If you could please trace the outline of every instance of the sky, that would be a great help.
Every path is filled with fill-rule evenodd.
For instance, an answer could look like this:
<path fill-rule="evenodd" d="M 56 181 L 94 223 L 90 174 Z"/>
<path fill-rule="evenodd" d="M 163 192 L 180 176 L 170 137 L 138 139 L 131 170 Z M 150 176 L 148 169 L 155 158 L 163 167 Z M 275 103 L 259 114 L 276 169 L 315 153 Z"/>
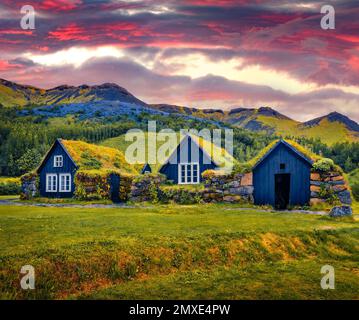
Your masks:
<path fill-rule="evenodd" d="M 42 0 L 36 1 L 0 0 L 0 78 L 47 89 L 64 84 L 70 85 L 116 83 L 147 103 L 163 103 L 202 108 L 221 108 L 269 106 L 296 120 L 303 121 L 335 111 L 340 112 L 359 122 L 359 4 L 357 0 L 310 1 L 272 0 L 167 0 L 129 0 L 125 1 L 93 0 Z M 19 24 L 23 14 L 19 11 L 23 5 L 32 5 L 35 10 L 35 30 L 23 30 Z M 321 6 L 331 4 L 335 10 L 335 29 L 325 30 L 321 28 Z"/>

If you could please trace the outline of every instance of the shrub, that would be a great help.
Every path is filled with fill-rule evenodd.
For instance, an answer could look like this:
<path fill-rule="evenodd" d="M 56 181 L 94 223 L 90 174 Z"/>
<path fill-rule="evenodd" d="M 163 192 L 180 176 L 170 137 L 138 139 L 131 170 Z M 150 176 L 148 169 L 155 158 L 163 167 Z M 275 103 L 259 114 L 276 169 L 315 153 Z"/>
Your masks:
<path fill-rule="evenodd" d="M 359 183 L 354 183 L 352 186 L 352 194 L 356 201 L 359 201 Z"/>
<path fill-rule="evenodd" d="M 190 204 L 195 204 L 202 203 L 202 199 L 200 191 L 191 189 L 186 186 L 180 186 L 182 187 L 175 186 L 171 187 L 167 186 L 168 187 L 163 187 L 160 189 L 159 196 L 159 201 L 163 203 L 168 203 L 172 201 L 176 203 L 185 205 Z"/>
<path fill-rule="evenodd" d="M 327 184 L 322 183 L 320 186 L 319 197 L 323 199 L 326 199 L 328 203 L 333 204 L 333 205 L 338 203 L 339 205 L 339 199 L 338 197 L 333 190 L 333 189 L 326 185 Z"/>
<path fill-rule="evenodd" d="M 1 181 L 0 184 L 0 195 L 16 195 L 20 194 L 21 190 L 20 182 L 18 181 Z"/>
<path fill-rule="evenodd" d="M 328 172 L 335 169 L 335 165 L 333 160 L 326 158 L 324 158 L 317 161 L 313 164 L 313 169 L 322 172 Z"/>

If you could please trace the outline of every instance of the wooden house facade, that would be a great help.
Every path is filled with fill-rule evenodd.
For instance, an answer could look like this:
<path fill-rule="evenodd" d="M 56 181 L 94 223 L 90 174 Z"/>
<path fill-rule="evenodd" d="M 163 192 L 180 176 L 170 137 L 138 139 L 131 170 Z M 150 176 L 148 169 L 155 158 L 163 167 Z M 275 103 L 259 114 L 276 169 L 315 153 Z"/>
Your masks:
<path fill-rule="evenodd" d="M 280 139 L 257 163 L 253 169 L 254 201 L 256 205 L 271 205 L 277 209 L 284 209 L 291 205 L 305 205 L 309 203 L 310 199 L 310 174 L 313 161 L 301 153 L 294 147 L 285 141 Z"/>

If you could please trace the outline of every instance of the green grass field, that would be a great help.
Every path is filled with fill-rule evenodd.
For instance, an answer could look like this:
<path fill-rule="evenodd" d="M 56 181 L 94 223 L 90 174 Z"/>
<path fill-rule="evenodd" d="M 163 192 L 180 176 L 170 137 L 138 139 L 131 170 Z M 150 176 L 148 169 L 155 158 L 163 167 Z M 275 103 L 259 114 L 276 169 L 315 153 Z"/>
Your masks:
<path fill-rule="evenodd" d="M 204 299 L 288 299 L 357 299 L 359 290 L 359 234 L 358 221 L 353 218 L 334 219 L 321 215 L 272 212 L 259 212 L 255 210 L 242 210 L 230 205 L 158 206 L 147 205 L 143 207 L 127 208 L 62 208 L 19 206 L 0 206 L 0 296 L 4 299 L 108 299 L 162 299 L 166 298 L 181 299 L 199 298 Z M 21 290 L 19 284 L 21 265 L 34 265 L 36 277 L 36 290 Z M 326 264 L 332 265 L 336 271 L 336 290 L 322 290 L 320 286 L 320 267 Z"/>

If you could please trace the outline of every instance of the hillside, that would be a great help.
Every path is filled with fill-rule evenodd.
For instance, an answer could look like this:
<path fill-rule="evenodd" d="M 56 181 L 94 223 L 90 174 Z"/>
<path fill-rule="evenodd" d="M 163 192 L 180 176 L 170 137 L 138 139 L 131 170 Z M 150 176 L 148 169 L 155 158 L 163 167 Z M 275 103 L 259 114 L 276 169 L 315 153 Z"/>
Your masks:
<path fill-rule="evenodd" d="M 294 120 L 284 115 L 269 107 L 262 107 L 258 109 L 250 108 L 236 108 L 229 111 L 225 111 L 217 109 L 197 109 L 178 106 L 160 104 L 150 106 L 164 112 L 183 114 L 220 121 L 242 128 L 253 131 L 263 131 L 271 134 L 275 134 L 283 136 L 303 137 L 312 138 L 320 138 L 322 142 L 331 145 L 337 142 L 341 142 L 345 141 L 354 142 L 359 141 L 359 126 L 356 122 L 341 114 L 336 112 L 331 113 L 325 116 L 303 123 Z"/>
<path fill-rule="evenodd" d="M 32 115 L 50 118 L 58 117 L 62 118 L 71 115 L 77 115 L 79 119 L 95 119 L 101 117 L 113 117 L 125 115 L 134 115 L 144 113 L 168 115 L 169 114 L 177 114 L 188 120 L 193 119 L 197 121 L 214 121 L 253 131 L 262 131 L 269 134 L 275 134 L 283 136 L 315 138 L 320 138 L 322 142 L 331 145 L 337 142 L 349 141 L 350 142 L 359 141 L 359 125 L 346 116 L 336 112 L 302 123 L 288 117 L 269 107 L 253 108 L 236 108 L 226 111 L 219 109 L 199 109 L 166 104 L 147 104 L 116 84 L 109 83 L 91 86 L 86 85 L 76 86 L 63 85 L 47 90 L 19 84 L 5 80 L 0 79 L 0 104 L 7 108 L 34 105 L 31 109 L 23 110 L 21 115 Z"/>

